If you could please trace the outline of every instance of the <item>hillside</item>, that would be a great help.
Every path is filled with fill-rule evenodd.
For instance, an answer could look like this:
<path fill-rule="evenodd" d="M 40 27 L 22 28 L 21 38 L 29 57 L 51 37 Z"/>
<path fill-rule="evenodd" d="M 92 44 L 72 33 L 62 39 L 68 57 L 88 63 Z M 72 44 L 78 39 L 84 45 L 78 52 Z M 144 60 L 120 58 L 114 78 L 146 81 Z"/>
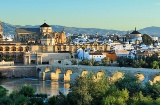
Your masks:
<path fill-rule="evenodd" d="M 105 35 L 109 33 L 110 34 L 120 34 L 122 35 L 127 33 L 127 31 L 111 30 L 104 29 L 92 28 L 84 28 L 70 27 L 55 25 L 51 25 L 54 31 L 58 31 L 58 32 L 62 30 L 64 27 L 66 31 L 66 33 L 75 34 L 87 34 L 91 35 L 96 33 L 97 31 L 99 35 Z M 29 28 L 35 27 L 39 27 L 39 25 L 32 26 L 32 25 L 21 26 L 19 25 L 13 25 L 3 22 L 2 23 L 3 27 L 4 35 L 7 36 L 9 35 L 14 36 L 16 27 L 31 27 Z M 160 27 L 156 27 L 152 26 L 153 27 L 147 27 L 139 30 L 139 32 L 143 33 L 141 34 L 146 34 L 159 36 L 160 34 Z M 129 31 L 131 32 L 134 30 Z"/>

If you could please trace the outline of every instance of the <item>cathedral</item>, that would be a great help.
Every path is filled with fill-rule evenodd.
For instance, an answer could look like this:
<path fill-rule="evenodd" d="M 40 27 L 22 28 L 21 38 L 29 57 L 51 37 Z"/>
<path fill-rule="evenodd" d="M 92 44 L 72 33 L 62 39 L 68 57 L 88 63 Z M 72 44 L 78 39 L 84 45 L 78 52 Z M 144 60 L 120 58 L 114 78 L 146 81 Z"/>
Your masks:
<path fill-rule="evenodd" d="M 16 33 L 15 33 L 13 41 L 10 41 L 4 40 L 3 35 L 3 28 L 1 22 L 0 23 L 0 61 L 8 59 L 10 59 L 16 63 L 22 63 L 26 65 L 35 64 L 44 64 L 49 62 L 52 60 L 58 60 L 67 59 L 71 59 L 71 53 L 77 52 L 76 51 L 76 50 L 85 46 L 85 48 L 94 48 L 98 50 L 103 52 L 108 51 L 110 50 L 110 46 L 106 45 L 98 45 L 98 43 L 80 44 L 73 44 L 67 43 L 66 34 L 64 29 L 60 32 L 53 31 L 51 26 L 46 23 L 44 23 L 37 28 L 16 28 Z"/>
<path fill-rule="evenodd" d="M 43 24 L 38 28 L 17 28 L 16 30 L 15 41 L 22 42 L 24 42 L 32 44 L 38 44 L 49 45 L 53 45 L 61 43 L 61 44 L 66 43 L 66 39 L 65 32 L 63 29 L 62 32 L 54 32 L 52 31 L 52 27 L 45 23 Z"/>

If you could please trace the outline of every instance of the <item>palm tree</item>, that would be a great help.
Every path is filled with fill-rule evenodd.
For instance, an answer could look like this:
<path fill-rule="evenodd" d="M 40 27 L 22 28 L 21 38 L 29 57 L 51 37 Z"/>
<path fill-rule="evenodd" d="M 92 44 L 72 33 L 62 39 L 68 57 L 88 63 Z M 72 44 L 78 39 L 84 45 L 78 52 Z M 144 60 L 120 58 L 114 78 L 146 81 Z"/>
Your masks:
<path fill-rule="evenodd" d="M 84 54 L 85 46 L 82 46 L 83 52 L 83 61 L 84 59 Z"/>

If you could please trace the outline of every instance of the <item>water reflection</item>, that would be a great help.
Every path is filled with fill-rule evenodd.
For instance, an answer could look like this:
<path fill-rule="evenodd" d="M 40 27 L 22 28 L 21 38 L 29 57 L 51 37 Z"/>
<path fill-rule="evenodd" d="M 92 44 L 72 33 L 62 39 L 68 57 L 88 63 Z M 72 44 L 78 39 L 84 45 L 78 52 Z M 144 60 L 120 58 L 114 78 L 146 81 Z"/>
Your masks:
<path fill-rule="evenodd" d="M 18 90 L 25 84 L 33 86 L 33 87 L 37 94 L 38 93 L 44 93 L 49 95 L 50 96 L 56 95 L 60 93 L 59 92 L 60 90 L 63 94 L 67 95 L 65 94 L 68 94 L 70 85 L 70 83 L 59 82 L 51 81 L 41 81 L 37 79 L 29 78 L 25 78 L 21 79 L 6 79 L 0 80 L 0 85 L 1 85 L 10 91 L 8 92 L 10 93 L 14 90 Z"/>

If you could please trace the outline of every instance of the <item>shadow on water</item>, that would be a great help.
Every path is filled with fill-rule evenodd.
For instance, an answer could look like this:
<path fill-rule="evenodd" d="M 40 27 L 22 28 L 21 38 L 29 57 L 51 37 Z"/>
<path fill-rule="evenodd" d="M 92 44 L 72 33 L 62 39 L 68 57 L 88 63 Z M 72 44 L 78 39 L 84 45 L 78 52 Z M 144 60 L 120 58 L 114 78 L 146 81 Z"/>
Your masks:
<path fill-rule="evenodd" d="M 48 80 L 46 81 L 42 81 L 35 78 L 11 78 L 13 79 L 6 78 L 8 79 L 4 79 L 0 80 L 0 85 L 7 89 L 8 91 L 9 89 L 9 93 L 10 93 L 15 90 L 20 90 L 20 89 L 24 84 L 31 85 L 34 89 L 36 93 L 43 93 L 49 95 L 47 96 L 51 96 L 59 94 L 59 90 L 60 91 L 64 94 L 66 94 L 64 95 L 68 94 L 70 85 L 70 83 L 67 83 L 55 81 Z"/>

